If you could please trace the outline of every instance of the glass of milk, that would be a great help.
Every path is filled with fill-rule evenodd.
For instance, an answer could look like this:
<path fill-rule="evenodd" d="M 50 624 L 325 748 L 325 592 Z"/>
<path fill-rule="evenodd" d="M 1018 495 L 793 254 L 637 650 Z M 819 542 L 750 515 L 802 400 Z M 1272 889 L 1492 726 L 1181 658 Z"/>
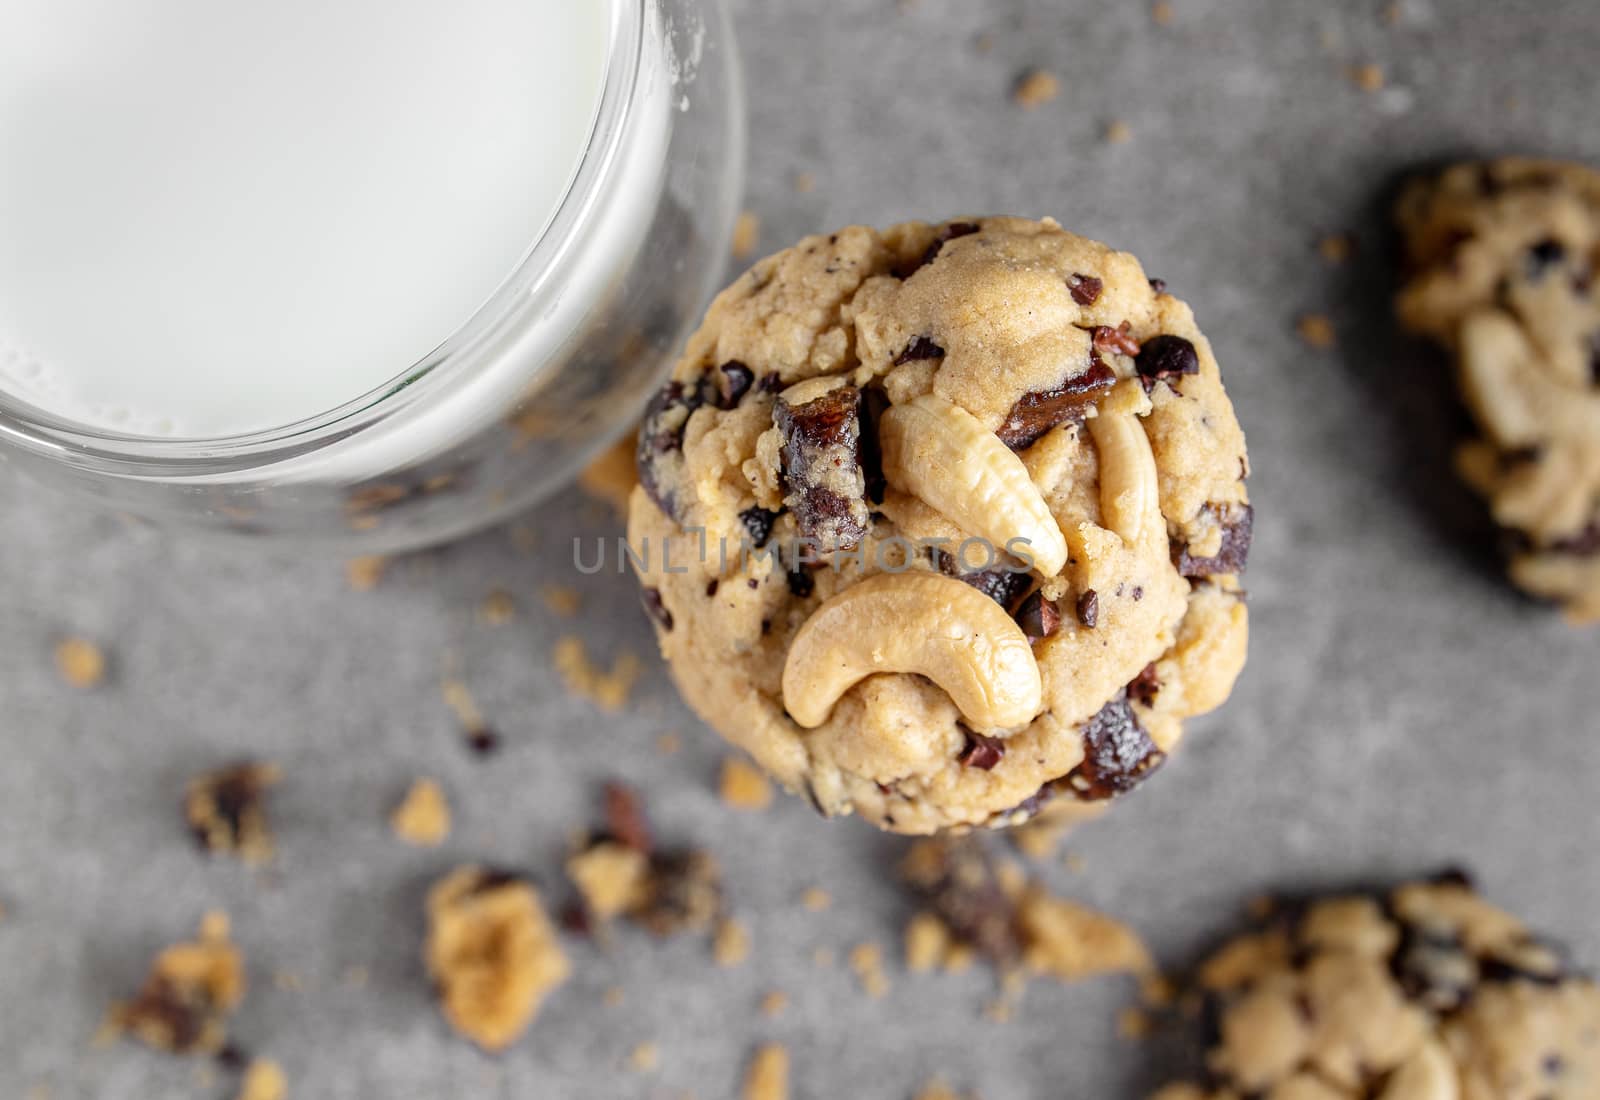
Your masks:
<path fill-rule="evenodd" d="M 722 275 L 742 181 L 744 116 L 733 45 L 721 0 L 273 0 L 8 0 L 0 9 L 0 461 L 160 525 L 319 542 L 378 552 L 443 540 L 510 516 L 557 488 L 630 425 Z"/>

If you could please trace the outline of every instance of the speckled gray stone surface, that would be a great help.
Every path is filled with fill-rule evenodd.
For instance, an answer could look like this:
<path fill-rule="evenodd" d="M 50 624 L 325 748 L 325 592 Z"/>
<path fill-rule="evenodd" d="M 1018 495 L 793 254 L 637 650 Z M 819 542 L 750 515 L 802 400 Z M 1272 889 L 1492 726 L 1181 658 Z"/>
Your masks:
<path fill-rule="evenodd" d="M 882 872 L 899 845 L 852 822 L 824 824 L 796 799 L 758 817 L 723 808 L 713 792 L 720 747 L 679 705 L 659 668 L 627 578 L 573 575 L 570 540 L 616 530 L 604 508 L 574 493 L 523 522 L 531 553 L 502 529 L 398 564 L 376 592 L 348 591 L 338 563 L 183 544 L 0 479 L 0 954 L 0 1098 L 46 1085 L 55 1100 L 232 1096 L 230 1081 L 196 1082 L 193 1066 L 128 1045 L 89 1048 L 106 1002 L 136 985 L 150 956 L 216 905 L 231 913 L 255 983 L 234 1028 L 240 1042 L 285 1064 L 295 1099 L 731 1097 L 753 1047 L 774 1038 L 792 1047 L 796 1100 L 903 1100 L 935 1072 L 990 1099 L 1136 1097 L 1172 1066 L 1169 1048 L 1115 1038 L 1125 983 L 1034 984 L 1010 1024 L 985 1021 L 986 976 L 910 977 L 894 966 L 887 998 L 866 999 L 841 961 L 851 945 L 874 939 L 896 954 L 906 907 Z M 1508 591 L 1474 543 L 1482 520 L 1446 472 L 1452 413 L 1433 364 L 1391 333 L 1381 197 L 1401 170 L 1460 153 L 1507 150 L 1600 158 L 1592 79 L 1600 64 L 1600 21 L 1590 0 L 1404 2 L 1400 26 L 1385 25 L 1380 0 L 1173 0 L 1173 24 L 1156 28 L 1145 4 L 1063 0 L 743 0 L 735 5 L 753 108 L 750 206 L 762 216 L 764 248 L 840 224 L 986 211 L 1043 214 L 1135 252 L 1192 304 L 1216 349 L 1251 444 L 1259 531 L 1252 569 L 1253 661 L 1228 708 L 1196 726 L 1165 772 L 1070 844 L 1085 868 L 1045 867 L 1053 883 L 1134 923 L 1168 964 L 1181 965 L 1227 927 L 1245 897 L 1273 887 L 1382 879 L 1458 862 L 1476 867 L 1486 890 L 1598 960 L 1595 790 L 1600 787 L 1600 635 L 1575 633 Z M 446 1033 L 420 971 L 421 899 L 430 877 L 463 858 L 526 866 L 555 886 L 566 831 L 589 820 L 593 787 L 613 774 L 642 786 L 663 834 L 710 846 L 725 864 L 735 912 L 753 931 L 754 957 L 738 970 L 714 970 L 704 941 L 621 934 L 606 952 L 572 942 L 575 976 L 513 1052 L 489 1059 Z M 274 803 L 282 856 L 267 875 L 201 857 L 185 838 L 176 809 L 186 775 L 244 754 L 280 761 L 288 776 Z M 632 707 L 614 718 L 565 693 L 550 663 L 556 638 L 577 630 L 601 659 L 632 649 L 648 658 Z M 384 815 L 414 775 L 438 776 L 456 804 L 457 830 L 437 853 L 405 848 L 387 835 Z M 506 745 L 487 761 L 465 752 L 437 686 L 451 654 Z M 68 633 L 101 639 L 113 658 L 109 683 L 86 695 L 57 682 L 50 646 Z M 1036 64 L 1062 77 L 1061 98 L 1026 114 L 1007 98 L 1017 73 Z M 1292 333 L 1301 311 L 1326 311 L 1340 331 L 1337 351 L 1311 352 Z M 499 628 L 474 621 L 474 604 L 496 586 L 515 592 L 522 613 Z M 1358 259 L 1337 271 L 1317 260 L 1316 237 L 1332 229 L 1358 235 Z M 580 621 L 559 621 L 537 598 L 545 583 L 575 584 L 585 599 Z M 1358 91 L 1346 67 L 1372 61 L 1388 74 L 1383 92 Z M 660 1069 L 645 1076 L 622 1068 L 630 1049 L 658 1041 Z M 754 1007 L 773 988 L 792 998 L 787 1015 L 768 1021 Z M 833 908 L 813 915 L 797 899 L 812 884 L 832 892 Z M 684 751 L 663 759 L 653 745 L 665 729 L 683 733 Z M 1125 145 L 1100 140 L 1113 118 L 1132 129 Z M 340 980 L 352 966 L 371 972 L 364 988 Z"/>

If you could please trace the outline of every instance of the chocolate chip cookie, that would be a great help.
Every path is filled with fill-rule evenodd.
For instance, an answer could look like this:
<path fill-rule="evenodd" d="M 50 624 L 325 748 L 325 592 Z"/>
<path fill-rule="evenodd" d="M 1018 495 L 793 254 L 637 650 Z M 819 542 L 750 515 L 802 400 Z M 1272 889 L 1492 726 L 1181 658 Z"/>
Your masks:
<path fill-rule="evenodd" d="M 1332 897 L 1272 909 L 1263 928 L 1228 944 L 1203 965 L 1198 975 L 1208 1017 L 1215 1025 L 1207 1059 L 1211 1081 L 1205 1085 L 1174 1085 L 1160 1092 L 1155 1100 L 1233 1100 L 1244 1097 L 1291 1100 L 1571 1100 L 1600 1096 L 1600 987 L 1568 971 L 1557 952 L 1531 934 L 1521 921 L 1484 901 L 1460 875 L 1409 884 L 1384 894 Z"/>
<path fill-rule="evenodd" d="M 1459 165 L 1407 188 L 1396 207 L 1411 270 L 1397 304 L 1402 323 L 1454 351 L 1462 391 L 1480 434 L 1460 448 L 1457 465 L 1464 479 L 1487 500 L 1494 520 L 1510 533 L 1512 581 L 1531 594 L 1559 603 L 1574 622 L 1600 622 L 1600 286 L 1595 277 L 1600 255 L 1600 171 L 1574 164 L 1512 158 L 1488 163 Z"/>
<path fill-rule="evenodd" d="M 853 812 L 902 833 L 1022 823 L 1053 799 L 1103 801 L 1140 784 L 1178 743 L 1182 721 L 1224 701 L 1244 663 L 1248 620 L 1239 583 L 1252 536 L 1245 445 L 1210 347 L 1185 304 L 1145 275 L 1136 259 L 1042 221 L 992 218 L 817 235 L 759 263 L 721 295 L 647 412 L 638 441 L 639 486 L 631 500 L 628 542 L 662 650 L 684 698 L 706 721 L 828 816 Z"/>

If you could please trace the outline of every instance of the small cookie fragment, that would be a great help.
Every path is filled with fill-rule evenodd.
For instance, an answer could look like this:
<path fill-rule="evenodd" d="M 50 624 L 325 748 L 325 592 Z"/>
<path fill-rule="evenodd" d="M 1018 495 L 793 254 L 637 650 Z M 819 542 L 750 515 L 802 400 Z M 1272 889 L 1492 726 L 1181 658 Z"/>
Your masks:
<path fill-rule="evenodd" d="M 1026 110 L 1031 110 L 1053 101 L 1059 96 L 1061 89 L 1060 79 L 1052 73 L 1041 69 L 1035 69 L 1027 72 L 1017 81 L 1012 94 L 1013 101 Z"/>
<path fill-rule="evenodd" d="M 582 900 L 584 921 L 602 925 L 618 917 L 627 918 L 657 935 L 710 931 L 724 915 L 719 864 L 709 853 L 687 849 L 662 849 L 657 847 L 637 795 L 623 784 L 611 783 L 604 789 L 604 827 L 582 839 L 567 860 L 566 871 Z"/>
<path fill-rule="evenodd" d="M 389 567 L 390 559 L 382 555 L 367 555 L 349 559 L 345 565 L 346 581 L 351 590 L 358 592 L 368 592 L 377 588 L 382 581 Z"/>
<path fill-rule="evenodd" d="M 790 1057 L 787 1048 L 778 1043 L 769 1043 L 759 1049 L 750 1063 L 745 1076 L 741 1094 L 742 1100 L 789 1100 Z"/>
<path fill-rule="evenodd" d="M 719 922 L 713 941 L 713 957 L 718 966 L 729 968 L 740 965 L 748 959 L 750 951 L 750 935 L 745 925 L 729 917 Z"/>
<path fill-rule="evenodd" d="M 88 690 L 100 685 L 105 679 L 107 663 L 104 651 L 93 641 L 80 637 L 69 637 L 56 644 L 54 658 L 59 675 L 68 685 L 81 690 Z"/>
<path fill-rule="evenodd" d="M 593 663 L 581 638 L 570 635 L 558 639 L 553 656 L 555 667 L 570 692 L 591 702 L 602 711 L 609 714 L 619 713 L 626 707 L 641 667 L 638 657 L 630 652 L 623 652 L 616 657 L 609 669 L 602 669 Z"/>
<path fill-rule="evenodd" d="M 772 787 L 765 774 L 742 758 L 729 756 L 724 762 L 720 773 L 719 794 L 724 804 L 737 809 L 760 811 L 769 807 L 772 800 Z"/>
<path fill-rule="evenodd" d="M 191 833 L 202 847 L 212 852 L 234 855 L 248 866 L 261 866 L 272 859 L 275 847 L 267 813 L 266 793 L 282 779 L 281 769 L 273 764 L 247 761 L 193 777 L 187 785 L 184 803 L 184 814 Z"/>
<path fill-rule="evenodd" d="M 257 1059 L 251 1063 L 242 1082 L 238 1100 L 288 1100 L 288 1089 L 287 1078 L 281 1067 L 276 1062 L 266 1059 Z"/>
<path fill-rule="evenodd" d="M 848 959 L 849 964 L 864 992 L 873 999 L 880 999 L 887 994 L 889 987 L 888 979 L 884 970 L 882 949 L 876 943 L 866 942 L 858 945 L 851 950 Z"/>
<path fill-rule="evenodd" d="M 1326 315 L 1319 313 L 1308 313 L 1300 316 L 1296 321 L 1296 332 L 1304 343 L 1317 350 L 1326 350 L 1333 347 L 1337 342 L 1337 334 L 1331 321 Z"/>
<path fill-rule="evenodd" d="M 426 904 L 428 931 L 424 954 L 425 967 L 438 988 L 442 1012 L 455 1030 L 489 1052 L 505 1049 L 519 1038 L 534 1019 L 544 999 L 570 976 L 570 966 L 533 885 L 516 875 L 468 865 L 450 873 L 430 889 Z"/>
<path fill-rule="evenodd" d="M 1198 968 L 1197 983 L 1214 1030 L 1206 1059 L 1207 1085 L 1173 1085 L 1159 1094 L 1160 1100 L 1223 1100 L 1241 1095 L 1349 1100 L 1579 1100 L 1600 1095 L 1600 987 L 1569 972 L 1557 953 L 1530 933 L 1518 919 L 1484 901 L 1461 875 L 1454 873 L 1378 894 L 1323 897 L 1262 910 L 1257 928 L 1226 945 Z"/>
<path fill-rule="evenodd" d="M 737 259 L 747 259 L 754 254 L 759 244 L 761 226 L 759 217 L 752 211 L 747 210 L 740 213 L 735 222 L 731 245 L 732 254 Z"/>
<path fill-rule="evenodd" d="M 1600 169 L 1555 161 L 1513 158 L 1455 166 L 1406 188 L 1394 211 L 1407 249 L 1408 277 L 1396 300 L 1403 326 L 1440 344 L 1453 355 L 1460 391 L 1478 432 L 1456 451 L 1458 474 L 1487 502 L 1492 519 L 1506 531 L 1511 580 L 1530 595 L 1558 604 L 1575 624 L 1600 622 L 1600 277 Z"/>
<path fill-rule="evenodd" d="M 443 790 L 433 779 L 422 778 L 415 781 L 400 804 L 392 813 L 390 823 L 394 834 L 406 843 L 421 847 L 436 847 L 448 837 L 451 829 L 451 811 Z"/>
<path fill-rule="evenodd" d="M 206 913 L 196 939 L 166 948 L 156 957 L 140 990 L 132 999 L 112 1006 L 105 1026 L 108 1034 L 127 1035 L 155 1049 L 177 1054 L 217 1054 L 226 1044 L 228 1019 L 244 997 L 247 983 L 241 951 L 231 942 L 229 919 L 221 912 Z"/>

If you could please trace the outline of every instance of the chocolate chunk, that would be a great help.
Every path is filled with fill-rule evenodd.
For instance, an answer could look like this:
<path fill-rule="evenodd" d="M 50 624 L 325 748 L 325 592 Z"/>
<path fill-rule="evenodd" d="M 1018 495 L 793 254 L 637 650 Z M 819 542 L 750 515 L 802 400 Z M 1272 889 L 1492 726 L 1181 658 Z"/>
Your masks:
<path fill-rule="evenodd" d="M 1165 279 L 1152 277 L 1147 280 L 1150 287 L 1153 292 L 1158 295 L 1166 293 L 1167 283 Z"/>
<path fill-rule="evenodd" d="M 876 389 L 869 389 L 863 392 L 860 404 L 859 417 L 860 460 L 863 472 L 867 499 L 873 504 L 882 504 L 887 488 L 887 480 L 883 472 L 882 454 L 878 424 L 880 417 L 891 405 L 886 393 Z"/>
<path fill-rule="evenodd" d="M 946 354 L 945 349 L 927 337 L 919 336 L 894 358 L 893 365 L 898 366 L 910 362 L 917 361 L 943 359 Z"/>
<path fill-rule="evenodd" d="M 1450 1012 L 1463 1005 L 1480 978 L 1478 962 L 1454 936 L 1434 930 L 1403 924 L 1402 940 L 1391 960 L 1391 969 L 1397 982 L 1408 997 L 1435 1012 Z"/>
<path fill-rule="evenodd" d="M 1004 758 L 1006 747 L 1004 741 L 963 729 L 966 739 L 966 744 L 958 759 L 961 764 L 987 771 L 992 770 Z"/>
<path fill-rule="evenodd" d="M 1080 623 L 1085 627 L 1091 629 L 1095 628 L 1098 623 L 1099 604 L 1097 592 L 1093 589 L 1089 589 L 1081 594 L 1076 604 L 1076 612 Z"/>
<path fill-rule="evenodd" d="M 1097 801 L 1111 798 L 1136 787 L 1164 763 L 1166 756 L 1154 743 L 1139 723 L 1125 699 L 1118 699 L 1109 703 L 1083 727 L 1085 759 L 1067 775 L 1067 782 L 1080 799 Z"/>
<path fill-rule="evenodd" d="M 629 912 L 629 916 L 659 937 L 685 931 L 703 931 L 712 928 L 722 911 L 723 903 L 719 867 L 711 854 L 701 851 L 675 850 L 651 856 L 644 897 Z"/>
<path fill-rule="evenodd" d="M 1547 238 L 1530 247 L 1526 252 L 1525 269 L 1528 280 L 1536 282 L 1541 280 L 1551 269 L 1563 263 L 1567 254 L 1565 247 L 1558 240 Z"/>
<path fill-rule="evenodd" d="M 895 270 L 894 274 L 901 279 L 907 279 L 935 260 L 946 243 L 951 240 L 980 232 L 980 225 L 968 222 L 954 222 L 941 227 L 933 241 L 918 260 L 908 265 L 903 265 Z"/>
<path fill-rule="evenodd" d="M 781 375 L 774 370 L 763 375 L 758 384 L 758 392 L 767 393 L 774 393 L 782 388 Z"/>
<path fill-rule="evenodd" d="M 1042 592 L 1036 591 L 1025 600 L 1017 614 L 1016 619 L 1024 634 L 1031 641 L 1038 641 L 1051 636 L 1058 631 L 1060 623 L 1060 614 L 1057 602 L 1043 598 Z"/>
<path fill-rule="evenodd" d="M 767 544 L 773 528 L 781 513 L 755 506 L 740 512 L 739 518 L 753 547 L 759 549 Z"/>
<path fill-rule="evenodd" d="M 1031 584 L 1030 574 L 1014 559 L 1015 568 L 1010 569 L 1000 566 L 982 570 L 963 570 L 959 557 L 935 546 L 932 553 L 933 559 L 941 573 L 961 580 L 988 596 L 1009 611 Z"/>
<path fill-rule="evenodd" d="M 1017 960 L 1022 948 L 1015 906 L 1002 887 L 996 867 L 981 843 L 971 838 L 956 840 L 928 840 L 917 843 L 903 862 L 902 871 L 907 883 L 960 942 L 970 945 L 985 956 L 1002 964 Z"/>
<path fill-rule="evenodd" d="M 654 587 L 646 587 L 641 590 L 641 601 L 646 613 L 663 631 L 670 632 L 673 628 L 674 621 L 670 610 L 666 608 L 660 591 Z"/>
<path fill-rule="evenodd" d="M 619 782 L 613 781 L 605 784 L 602 794 L 602 809 L 607 838 L 636 851 L 647 853 L 653 849 L 652 834 L 640 800 L 632 788 Z"/>
<path fill-rule="evenodd" d="M 754 383 L 754 372 L 741 361 L 731 361 L 706 374 L 702 382 L 701 397 L 704 402 L 722 410 L 735 408 Z"/>
<path fill-rule="evenodd" d="M 1089 408 L 1116 383 L 1116 374 L 1097 358 L 1085 371 L 1053 389 L 1024 394 L 1015 404 L 995 434 L 1012 450 L 1025 450 L 1052 429 L 1070 420 L 1082 420 Z"/>
<path fill-rule="evenodd" d="M 1120 354 L 1136 358 L 1142 349 L 1139 342 L 1130 335 L 1131 323 L 1125 320 L 1118 327 L 1104 326 L 1095 326 L 1090 329 L 1094 348 L 1101 354 Z"/>
<path fill-rule="evenodd" d="M 1161 334 L 1144 342 L 1136 358 L 1136 369 L 1148 389 L 1154 381 L 1170 381 L 1181 376 L 1197 374 L 1200 370 L 1198 355 L 1192 343 L 1183 337 L 1167 334 Z"/>
<path fill-rule="evenodd" d="M 1221 548 L 1215 556 L 1204 558 L 1190 556 L 1187 545 L 1174 543 L 1173 560 L 1181 575 L 1190 579 L 1221 574 L 1240 574 L 1246 569 L 1253 532 L 1253 509 L 1250 505 L 1229 504 L 1225 505 L 1207 505 L 1206 509 L 1217 518 L 1222 530 Z"/>
<path fill-rule="evenodd" d="M 813 594 L 815 587 L 815 580 L 807 570 L 799 569 L 790 571 L 786 575 L 787 586 L 794 597 L 802 599 L 808 598 Z"/>
<path fill-rule="evenodd" d="M 846 385 L 796 407 L 779 398 L 774 411 L 775 422 L 783 436 L 782 463 L 784 480 L 789 492 L 786 501 L 796 517 L 800 535 L 812 541 L 820 553 L 854 549 L 866 532 L 871 518 L 865 498 L 865 478 L 860 459 L 860 390 Z"/>
<path fill-rule="evenodd" d="M 1127 695 L 1147 708 L 1153 707 L 1162 685 L 1153 661 L 1145 667 L 1136 678 L 1127 685 Z"/>
<path fill-rule="evenodd" d="M 688 418 L 701 403 L 701 396 L 678 382 L 670 382 L 657 391 L 645 409 L 636 448 L 636 461 L 640 483 L 648 495 L 666 515 L 680 520 L 671 481 L 681 462 L 684 434 Z"/>
<path fill-rule="evenodd" d="M 1068 289 L 1074 301 L 1081 306 L 1089 306 L 1094 304 L 1101 295 L 1103 288 L 1103 281 L 1096 277 L 1084 275 L 1080 273 L 1075 273 L 1067 279 Z"/>

